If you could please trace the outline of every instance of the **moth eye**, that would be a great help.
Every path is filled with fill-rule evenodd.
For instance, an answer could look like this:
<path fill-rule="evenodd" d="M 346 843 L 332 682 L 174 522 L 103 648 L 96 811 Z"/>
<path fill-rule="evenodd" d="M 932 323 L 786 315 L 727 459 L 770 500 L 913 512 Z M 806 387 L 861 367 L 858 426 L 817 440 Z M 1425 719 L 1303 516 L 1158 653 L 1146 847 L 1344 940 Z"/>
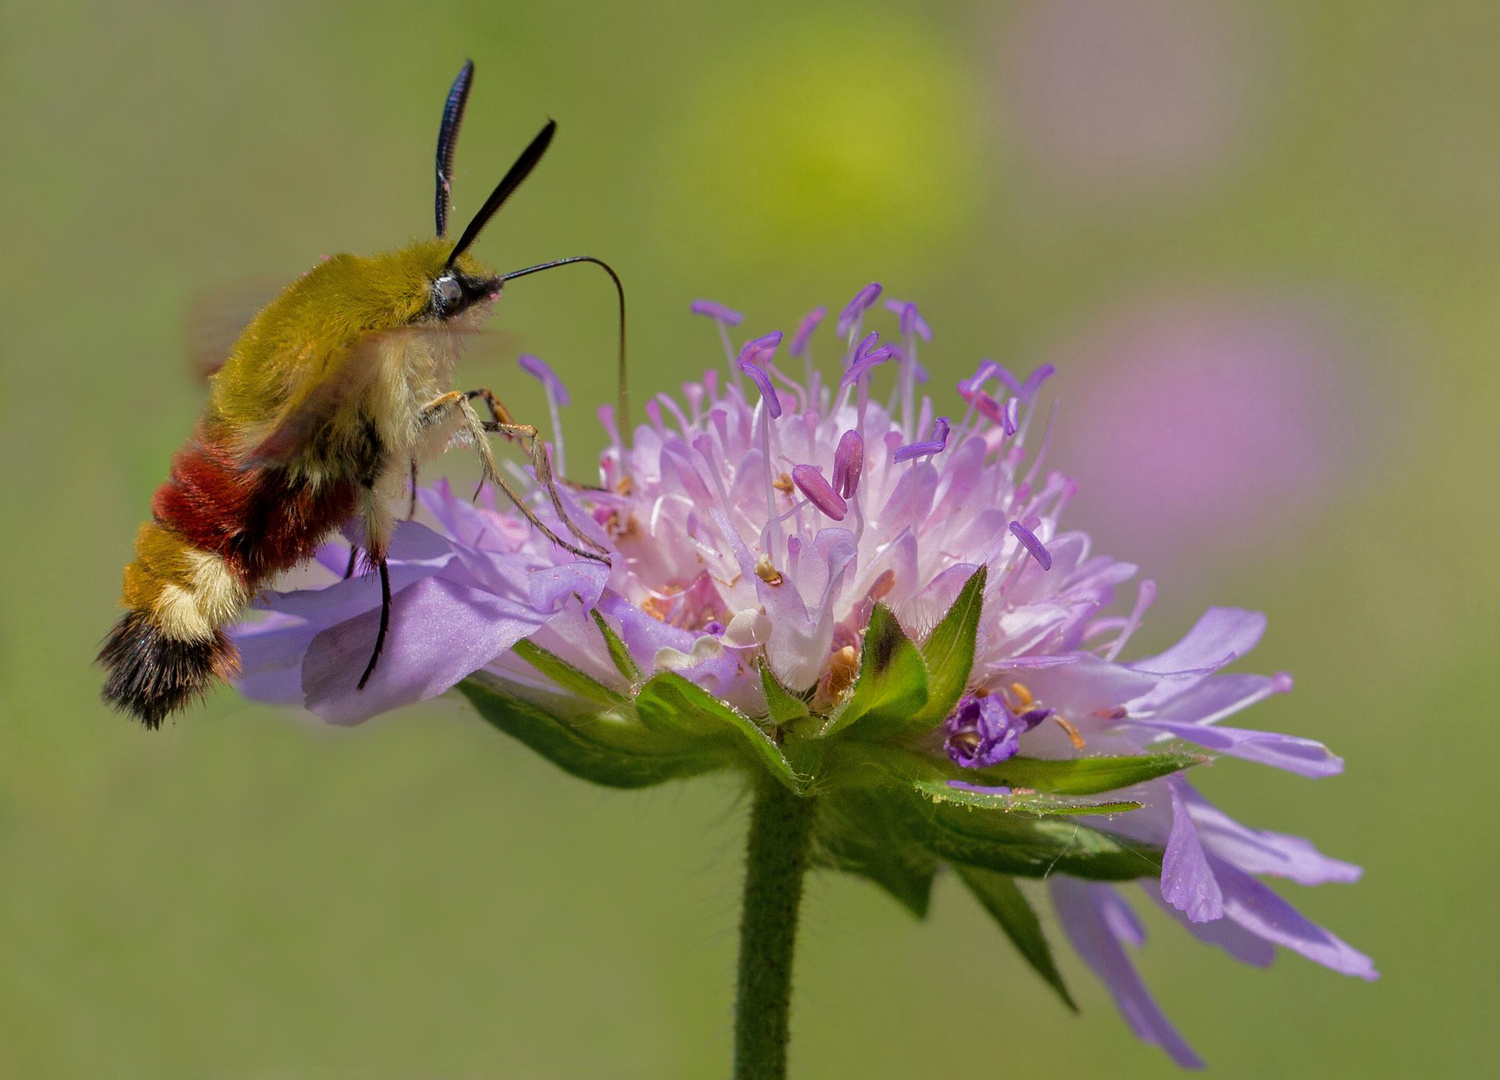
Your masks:
<path fill-rule="evenodd" d="M 455 277 L 448 275 L 435 279 L 433 286 L 433 292 L 435 305 L 439 311 L 447 311 L 457 306 L 463 295 L 462 289 Z"/>

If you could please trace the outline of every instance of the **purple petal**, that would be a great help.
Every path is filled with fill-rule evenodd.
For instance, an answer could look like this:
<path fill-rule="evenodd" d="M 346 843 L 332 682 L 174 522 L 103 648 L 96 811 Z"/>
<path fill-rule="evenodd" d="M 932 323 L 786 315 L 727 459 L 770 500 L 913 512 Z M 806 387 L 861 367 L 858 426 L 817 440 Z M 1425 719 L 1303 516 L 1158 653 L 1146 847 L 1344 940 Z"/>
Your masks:
<path fill-rule="evenodd" d="M 574 562 L 532 571 L 528 576 L 528 589 L 531 605 L 540 613 L 556 612 L 571 597 L 577 597 L 586 612 L 595 605 L 609 579 L 611 567 L 594 561 L 581 559 Z"/>
<path fill-rule="evenodd" d="M 1138 670 L 1170 674 L 1215 670 L 1249 653 L 1258 643 L 1266 627 L 1266 616 L 1243 608 L 1209 608 L 1178 643 L 1160 654 L 1134 661 L 1130 666 Z"/>
<path fill-rule="evenodd" d="M 1010 530 L 1038 563 L 1044 571 L 1050 570 L 1052 565 L 1052 558 L 1047 549 L 1031 530 L 1022 525 L 1019 521 L 1012 521 L 1008 524 Z"/>
<path fill-rule="evenodd" d="M 547 364 L 539 358 L 530 354 L 521 354 L 517 361 L 519 366 L 529 374 L 541 381 L 545 388 L 550 391 L 560 406 L 570 405 L 570 398 L 566 387 Z"/>
<path fill-rule="evenodd" d="M 1278 733 L 1217 726 L 1203 726 L 1186 723 L 1174 723 L 1130 718 L 1122 721 L 1120 725 L 1150 732 L 1174 736 L 1209 750 L 1280 768 L 1312 778 L 1317 778 L 1339 774 L 1343 768 L 1343 760 L 1335 756 L 1322 744 L 1309 739 Z"/>
<path fill-rule="evenodd" d="M 377 714 L 438 695 L 542 627 L 550 617 L 526 605 L 444 579 L 430 577 L 401 591 L 395 598 L 384 652 L 365 690 L 357 690 L 357 683 L 366 666 L 377 634 L 380 613 L 374 609 L 319 633 L 311 642 L 301 668 L 307 707 L 334 724 L 354 724 Z"/>
<path fill-rule="evenodd" d="M 723 305 L 713 301 L 700 299 L 695 301 L 690 305 L 690 309 L 693 313 L 707 316 L 732 327 L 740 324 L 744 318 L 743 314 L 730 309 Z"/>
<path fill-rule="evenodd" d="M 1125 902 L 1110 886 L 1061 876 L 1050 878 L 1052 901 L 1065 932 L 1078 954 L 1110 991 L 1123 1018 L 1140 1040 L 1162 1047 L 1180 1067 L 1203 1068 L 1205 1063 L 1192 1051 L 1155 1004 L 1124 949 L 1122 939 L 1139 938 L 1127 932 L 1136 921 Z"/>
<path fill-rule="evenodd" d="M 1304 917 L 1266 885 L 1219 859 L 1213 859 L 1212 864 L 1224 893 L 1224 908 L 1226 917 L 1265 940 L 1289 949 L 1337 972 L 1370 980 L 1379 978 L 1370 958 Z"/>
<path fill-rule="evenodd" d="M 811 311 L 801 322 L 798 327 L 788 351 L 794 357 L 803 355 L 811 335 L 822 320 L 826 315 L 826 307 L 820 306 Z"/>
<path fill-rule="evenodd" d="M 1165 851 L 1161 881 L 1162 896 L 1174 907 L 1183 912 L 1189 921 L 1199 923 L 1220 919 L 1223 915 L 1222 892 L 1209 865 L 1195 826 L 1176 784 L 1169 784 L 1172 809 L 1172 823 Z"/>
<path fill-rule="evenodd" d="M 1159 680 L 1158 686 L 1142 698 L 1129 703 L 1132 716 L 1166 722 L 1211 725 L 1277 693 L 1286 692 L 1289 688 L 1284 680 L 1272 676 L 1237 674 L 1203 677 L 1206 672 L 1188 672 L 1183 676 L 1152 676 Z"/>
<path fill-rule="evenodd" d="M 842 521 L 847 514 L 848 507 L 845 501 L 813 466 L 805 464 L 798 464 L 792 469 L 791 476 L 793 482 L 803 493 L 822 513 L 836 521 Z"/>
<path fill-rule="evenodd" d="M 1211 922 L 1193 923 L 1162 896 L 1159 880 L 1141 879 L 1138 883 L 1149 898 L 1202 942 L 1219 947 L 1240 962 L 1263 968 L 1269 966 L 1275 958 L 1275 947 L 1229 919 L 1221 918 Z"/>
<path fill-rule="evenodd" d="M 321 625 L 278 613 L 273 613 L 259 621 L 241 623 L 230 629 L 229 635 L 240 652 L 241 674 L 232 681 L 240 694 L 253 700 L 280 705 L 301 705 L 305 699 L 301 679 L 302 659 L 310 642 L 323 629 Z"/>
<path fill-rule="evenodd" d="M 1308 886 L 1334 882 L 1351 884 L 1363 875 L 1359 866 L 1324 855 L 1304 838 L 1250 828 L 1241 824 L 1210 803 L 1185 780 L 1178 784 L 1182 799 L 1188 807 L 1200 838 L 1209 854 L 1225 860 L 1246 873 L 1280 876 Z"/>

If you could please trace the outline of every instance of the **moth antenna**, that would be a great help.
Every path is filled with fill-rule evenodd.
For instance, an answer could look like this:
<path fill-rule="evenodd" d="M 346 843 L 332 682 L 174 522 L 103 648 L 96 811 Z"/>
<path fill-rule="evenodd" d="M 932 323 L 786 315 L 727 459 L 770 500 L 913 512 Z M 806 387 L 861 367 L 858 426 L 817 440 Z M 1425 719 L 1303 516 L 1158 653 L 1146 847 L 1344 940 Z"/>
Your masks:
<path fill-rule="evenodd" d="M 474 68 L 472 60 L 466 60 L 451 87 L 445 103 L 436 152 L 436 188 L 435 201 L 436 237 L 446 237 L 454 158 L 457 139 L 471 87 Z"/>
<path fill-rule="evenodd" d="M 550 120 L 520 155 L 470 222 L 447 259 L 446 266 L 451 267 L 456 259 L 471 245 L 488 222 L 508 198 L 523 182 L 543 157 L 553 137 L 557 126 L 555 121 Z"/>
<path fill-rule="evenodd" d="M 620 428 L 625 431 L 630 430 L 628 400 L 626 348 L 626 305 L 622 282 L 614 270 L 602 260 L 591 256 L 575 256 L 542 263 L 502 275 L 497 281 L 501 283 L 535 273 L 577 263 L 589 263 L 599 266 L 608 274 L 617 291 L 619 318 L 618 359 L 618 407 Z"/>

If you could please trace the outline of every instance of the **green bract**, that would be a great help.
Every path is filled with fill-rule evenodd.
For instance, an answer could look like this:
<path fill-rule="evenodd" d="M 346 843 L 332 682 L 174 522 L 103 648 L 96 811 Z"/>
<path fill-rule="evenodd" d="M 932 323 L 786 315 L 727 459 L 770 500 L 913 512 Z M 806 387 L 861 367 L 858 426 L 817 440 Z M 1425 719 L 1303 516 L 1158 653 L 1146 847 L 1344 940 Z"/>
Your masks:
<path fill-rule="evenodd" d="M 820 865 L 863 875 L 919 917 L 925 915 L 935 874 L 944 862 L 954 869 L 1034 969 L 1071 1004 L 1035 915 L 1013 879 L 1060 873 L 1097 880 L 1127 880 L 1160 874 L 1162 850 L 1089 827 L 1089 817 L 1130 812 L 1141 803 L 1100 796 L 1204 762 L 1205 757 L 1176 751 L 1130 756 L 1044 760 L 1017 757 L 986 769 L 960 769 L 944 753 L 941 725 L 966 691 L 973 662 L 986 573 L 982 567 L 970 578 L 944 618 L 920 644 L 909 637 L 888 608 L 876 604 L 863 638 L 857 678 L 835 707 L 823 714 L 812 706 L 813 695 L 782 686 L 762 661 L 759 668 L 768 712 L 750 717 L 677 673 L 662 672 L 646 677 L 602 615 L 594 618 L 630 696 L 612 689 L 526 640 L 515 651 L 556 685 L 557 692 L 537 690 L 481 670 L 458 687 L 485 719 L 579 778 L 607 786 L 633 789 L 720 769 L 737 769 L 774 781 L 815 804 L 814 857 Z"/>

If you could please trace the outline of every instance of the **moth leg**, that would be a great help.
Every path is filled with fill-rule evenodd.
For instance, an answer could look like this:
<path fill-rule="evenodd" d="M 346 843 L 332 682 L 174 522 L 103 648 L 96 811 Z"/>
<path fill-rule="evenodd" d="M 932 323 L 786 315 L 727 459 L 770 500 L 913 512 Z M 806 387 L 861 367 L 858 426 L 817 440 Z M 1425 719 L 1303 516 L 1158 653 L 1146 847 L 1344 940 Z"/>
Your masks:
<path fill-rule="evenodd" d="M 382 602 L 378 633 L 371 656 L 357 686 L 358 691 L 364 689 L 373 673 L 379 660 L 388 634 L 392 601 L 391 586 L 387 559 L 383 554 L 376 563 L 379 573 L 381 586 Z"/>
<path fill-rule="evenodd" d="M 348 580 L 352 578 L 357 564 L 358 556 L 358 546 L 351 544 L 348 564 L 343 576 L 343 580 Z"/>
<path fill-rule="evenodd" d="M 488 390 L 482 388 L 467 392 L 468 399 L 478 397 L 484 400 L 493 418 L 483 426 L 487 432 L 499 433 L 522 443 L 539 483 L 545 488 L 556 512 L 571 534 L 581 543 L 601 553 L 608 551 L 577 528 L 562 505 L 546 448 L 535 425 L 517 423 L 503 404 Z"/>
<path fill-rule="evenodd" d="M 410 500 L 406 520 L 413 520 L 416 514 L 417 506 L 418 462 L 414 456 L 410 462 Z"/>
<path fill-rule="evenodd" d="M 500 420 L 483 421 L 469 402 L 476 397 L 485 401 L 492 414 L 509 417 L 491 391 L 481 389 L 468 392 L 450 392 L 436 399 L 421 411 L 422 422 L 427 425 L 439 422 L 455 409 L 459 411 L 479 453 L 484 480 L 494 483 L 533 526 L 553 543 L 579 557 L 608 563 L 601 553 L 605 550 L 601 546 L 598 553 L 585 550 L 564 540 L 538 518 L 521 497 L 500 475 L 487 436 L 489 431 L 499 431 Z M 593 541 L 581 536 L 561 508 L 555 490 L 550 489 L 550 468 L 545 472 L 554 503 L 571 532 L 582 541 L 598 547 Z M 500 432 L 515 437 L 522 433 Z"/>

